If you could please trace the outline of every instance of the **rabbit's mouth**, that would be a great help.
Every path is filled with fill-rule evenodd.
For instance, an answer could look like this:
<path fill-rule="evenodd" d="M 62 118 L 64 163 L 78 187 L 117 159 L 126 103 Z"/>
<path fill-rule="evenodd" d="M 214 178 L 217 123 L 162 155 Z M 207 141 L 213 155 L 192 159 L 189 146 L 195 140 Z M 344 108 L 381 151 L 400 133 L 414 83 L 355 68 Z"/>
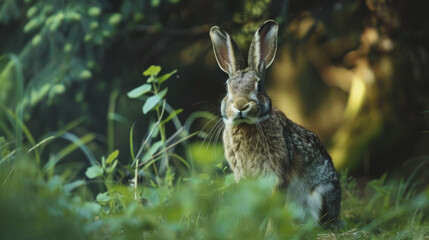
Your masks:
<path fill-rule="evenodd" d="M 251 124 L 256 124 L 254 123 L 258 122 L 251 118 L 239 117 L 237 118 L 232 118 L 232 122 L 230 122 L 234 125 L 236 125 L 244 123 Z"/>
<path fill-rule="evenodd" d="M 228 118 L 224 118 L 223 121 L 224 119 L 225 124 L 235 125 L 244 124 L 242 123 L 249 124 L 256 124 L 265 120 L 270 117 L 267 115 L 260 117 L 255 117 L 243 116 L 243 114 L 236 114 L 236 116 Z"/>
<path fill-rule="evenodd" d="M 270 104 L 261 104 L 256 101 L 250 100 L 245 99 L 240 101 L 240 97 L 234 100 L 229 100 L 233 98 L 226 96 L 222 102 L 221 108 L 221 112 L 223 120 L 226 125 L 251 124 L 256 124 L 269 118 L 271 110 Z"/>

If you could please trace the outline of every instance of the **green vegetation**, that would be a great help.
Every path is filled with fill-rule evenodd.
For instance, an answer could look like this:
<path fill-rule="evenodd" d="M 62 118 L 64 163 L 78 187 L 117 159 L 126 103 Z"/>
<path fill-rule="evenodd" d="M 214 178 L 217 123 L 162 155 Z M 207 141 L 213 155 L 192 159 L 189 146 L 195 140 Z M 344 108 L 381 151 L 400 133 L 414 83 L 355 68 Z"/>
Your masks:
<path fill-rule="evenodd" d="M 429 206 L 429 191 L 401 196 L 401 186 L 394 182 L 372 181 L 364 191 L 365 196 L 359 196 L 359 190 L 350 182 L 343 182 L 345 194 L 343 201 L 342 219 L 347 222 L 347 226 L 338 233 L 332 233 L 311 224 L 298 224 L 293 222 L 294 208 L 288 205 L 284 207 L 279 194 L 270 194 L 267 183 L 251 180 L 235 185 L 229 177 L 210 179 L 200 176 L 184 179 L 179 183 L 173 184 L 167 179 L 171 175 L 166 175 L 161 185 L 139 187 L 141 194 L 135 199 L 134 188 L 111 182 L 105 181 L 105 185 L 110 185 L 108 191 L 91 198 L 86 187 L 92 182 L 79 180 L 71 181 L 66 173 L 50 177 L 42 176 L 35 165 L 29 160 L 21 159 L 12 167 L 2 167 L 1 175 L 2 185 L 0 199 L 2 239 L 93 239 L 262 239 L 264 234 L 264 224 L 268 217 L 280 228 L 267 239 L 298 239 L 303 238 L 336 239 L 370 239 L 375 238 L 404 239 L 427 239 L 429 223 L 427 217 Z"/>
<path fill-rule="evenodd" d="M 0 239 L 314 239 L 429 239 L 429 147 L 428 46 L 429 20 L 426 9 L 417 4 L 394 0 L 341 1 L 241 0 L 161 0 L 139 1 L 79 0 L 69 1 L 47 0 L 0 0 Z M 280 23 L 279 46 L 276 59 L 267 76 L 267 89 L 275 106 L 285 112 L 289 118 L 317 132 L 341 171 L 343 194 L 341 217 L 345 224 L 343 229 L 328 229 L 297 220 L 299 213 L 293 204 L 284 202 L 284 195 L 272 191 L 270 179 L 250 179 L 236 184 L 225 161 L 220 140 L 223 121 L 216 116 L 226 77 L 218 68 L 212 52 L 208 31 L 215 24 L 227 30 L 245 51 L 258 25 L 268 19 L 274 19 Z"/>
<path fill-rule="evenodd" d="M 2 154 L 0 173 L 0 235 L 2 239 L 207 239 L 299 239 L 304 238 L 317 239 L 365 239 L 380 238 L 403 239 L 427 239 L 429 235 L 429 188 L 420 184 L 412 175 L 403 181 L 387 180 L 386 175 L 379 179 L 370 181 L 364 186 L 360 186 L 344 171 L 342 175 L 343 199 L 341 217 L 346 227 L 332 231 L 319 227 L 310 222 L 302 223 L 297 220 L 298 210 L 290 203 L 285 203 L 281 192 L 273 192 L 270 179 L 250 179 L 236 184 L 222 165 L 222 156 L 217 152 L 215 144 L 201 156 L 201 143 L 188 144 L 187 140 L 192 136 L 180 122 L 177 116 L 181 111 L 170 108 L 167 112 L 166 88 L 162 88 L 162 83 L 173 75 L 175 71 L 159 76 L 161 67 L 152 66 L 142 74 L 148 78 L 146 82 L 128 93 L 129 98 L 141 99 L 143 103 L 142 112 L 147 115 L 153 114 L 156 118 L 149 126 L 147 136 L 143 139 L 138 153 L 134 155 L 133 126 L 130 130 L 130 148 L 132 160 L 119 166 L 120 153 L 116 150 L 99 160 L 90 160 L 91 166 L 84 168 L 85 177 L 80 174 L 82 167 L 77 164 L 60 162 L 64 156 L 78 148 L 85 149 L 85 143 L 92 137 L 83 137 L 55 153 L 51 153 L 48 160 L 40 159 L 46 146 L 56 141 L 59 134 L 76 127 L 77 123 L 72 123 L 66 128 L 29 147 L 24 146 L 20 149 L 11 149 L 11 142 L 1 137 L 0 146 Z M 165 130 L 167 124 L 174 124 L 178 130 L 171 136 L 167 136 Z M 208 155 L 211 150 L 217 160 L 210 162 L 197 160 Z M 132 178 L 127 178 L 127 171 L 136 173 Z M 173 148 L 180 144 L 184 146 L 182 150 Z M 273 230 L 266 231 L 268 222 Z M 187 157 L 182 157 L 176 152 L 183 152 Z M 22 132 L 27 132 L 24 124 Z"/>

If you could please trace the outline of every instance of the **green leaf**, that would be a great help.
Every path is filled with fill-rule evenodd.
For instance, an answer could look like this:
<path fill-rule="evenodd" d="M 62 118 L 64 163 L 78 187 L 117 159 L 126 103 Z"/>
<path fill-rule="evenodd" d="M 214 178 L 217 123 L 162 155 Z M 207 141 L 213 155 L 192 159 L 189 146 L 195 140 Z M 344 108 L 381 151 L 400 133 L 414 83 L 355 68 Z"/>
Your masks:
<path fill-rule="evenodd" d="M 154 108 L 163 98 L 166 94 L 168 89 L 165 89 L 163 90 L 157 94 L 152 96 L 147 99 L 143 106 L 143 113 L 146 114 Z"/>
<path fill-rule="evenodd" d="M 30 20 L 24 27 L 24 32 L 27 33 L 34 30 L 38 28 L 42 25 L 44 21 L 41 21 L 45 19 L 38 18 L 34 18 Z"/>
<path fill-rule="evenodd" d="M 91 72 L 87 70 L 83 70 L 80 74 L 79 77 L 82 79 L 87 79 L 91 78 L 92 74 Z"/>
<path fill-rule="evenodd" d="M 27 14 L 27 18 L 30 18 L 28 19 L 32 18 L 37 11 L 37 7 L 36 6 L 32 6 L 32 7 L 28 9 Z"/>
<path fill-rule="evenodd" d="M 107 157 L 106 162 L 108 164 L 114 161 L 117 157 L 119 153 L 119 150 L 116 150 L 113 152 Z"/>
<path fill-rule="evenodd" d="M 155 76 L 161 71 L 161 67 L 160 66 L 152 65 L 149 68 L 143 72 L 143 76 Z"/>
<path fill-rule="evenodd" d="M 179 109 L 175 110 L 169 114 L 169 115 L 166 119 L 162 121 L 162 124 L 164 124 L 168 122 L 179 114 L 184 110 L 182 109 Z"/>
<path fill-rule="evenodd" d="M 159 142 L 155 142 L 149 149 L 143 157 L 141 161 L 141 162 L 145 162 L 151 159 L 152 157 L 164 144 L 162 141 L 157 141 Z"/>
<path fill-rule="evenodd" d="M 115 26 L 120 23 L 120 22 L 122 19 L 122 15 L 119 13 L 115 13 L 111 15 L 109 19 L 109 23 L 111 26 Z"/>
<path fill-rule="evenodd" d="M 37 36 L 36 34 L 32 40 L 33 47 L 34 46 L 36 46 L 40 44 L 42 40 L 42 38 L 40 34 L 37 34 Z"/>
<path fill-rule="evenodd" d="M 104 171 L 103 170 L 100 166 L 92 166 L 88 168 L 85 174 L 86 174 L 87 177 L 91 179 L 98 177 L 102 175 Z"/>
<path fill-rule="evenodd" d="M 159 77 L 158 78 L 157 82 L 160 84 L 167 80 L 168 79 L 174 74 L 178 71 L 177 70 L 173 70 L 172 72 L 165 74 Z"/>
<path fill-rule="evenodd" d="M 151 0 L 151 3 L 152 7 L 157 8 L 160 4 L 160 0 Z"/>
<path fill-rule="evenodd" d="M 156 123 L 157 122 L 152 122 L 150 125 L 150 129 L 149 127 L 150 131 L 148 132 L 152 132 L 153 129 L 152 138 L 153 139 L 154 139 L 158 136 L 159 132 L 159 128 Z"/>
<path fill-rule="evenodd" d="M 150 91 L 152 87 L 150 84 L 144 84 L 134 89 L 127 93 L 127 94 L 129 98 L 135 98 L 139 97 L 144 94 Z"/>
<path fill-rule="evenodd" d="M 92 23 L 91 21 L 90 28 L 90 29 L 94 30 L 98 28 L 99 27 L 99 23 L 97 21 L 93 21 Z"/>
<path fill-rule="evenodd" d="M 114 171 L 118 163 L 118 160 L 115 160 L 111 166 L 106 170 L 109 174 Z"/>
<path fill-rule="evenodd" d="M 93 6 L 95 7 L 90 7 L 88 11 L 88 15 L 94 17 L 95 17 L 99 15 L 100 15 L 101 11 L 102 10 L 98 7 L 97 7 Z"/>
<path fill-rule="evenodd" d="M 166 88 L 164 89 L 157 94 L 158 95 L 162 98 L 164 98 L 168 90 L 168 88 Z"/>
<path fill-rule="evenodd" d="M 99 193 L 96 198 L 97 201 L 102 203 L 107 202 L 112 198 L 108 195 L 108 192 L 103 192 L 105 193 Z"/>
<path fill-rule="evenodd" d="M 144 104 L 142 109 L 144 114 L 146 114 L 156 106 L 162 99 L 159 95 L 155 95 L 150 97 L 149 97 Z"/>

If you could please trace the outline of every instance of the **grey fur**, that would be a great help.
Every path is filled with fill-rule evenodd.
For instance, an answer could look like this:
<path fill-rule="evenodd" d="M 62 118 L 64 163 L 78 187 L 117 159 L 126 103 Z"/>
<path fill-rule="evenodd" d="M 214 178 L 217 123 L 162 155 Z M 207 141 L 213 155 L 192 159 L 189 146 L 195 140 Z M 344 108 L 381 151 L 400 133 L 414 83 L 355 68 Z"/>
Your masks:
<path fill-rule="evenodd" d="M 271 100 L 262 87 L 264 79 L 264 71 L 271 63 L 274 58 L 277 46 L 277 34 L 278 26 L 276 22 L 269 20 L 264 23 L 255 34 L 249 53 L 249 68 L 244 68 L 241 62 L 227 62 L 232 59 L 218 56 L 222 51 L 233 51 L 234 56 L 241 56 L 236 47 L 230 48 L 224 48 L 228 43 L 222 43 L 219 39 L 230 39 L 231 43 L 229 46 L 236 46 L 235 42 L 229 37 L 227 33 L 214 26 L 214 34 L 221 33 L 222 38 L 217 37 L 213 45 L 214 51 L 220 67 L 230 65 L 240 67 L 232 72 L 227 71 L 230 76 L 227 82 L 228 93 L 222 101 L 221 110 L 225 125 L 223 136 L 225 155 L 237 181 L 250 176 L 262 176 L 275 174 L 277 181 L 277 189 L 288 191 L 288 198 L 300 204 L 305 213 L 321 223 L 336 221 L 340 210 L 341 190 L 337 174 L 333 166 L 332 160 L 320 140 L 314 133 L 291 121 L 279 110 L 271 107 Z"/>

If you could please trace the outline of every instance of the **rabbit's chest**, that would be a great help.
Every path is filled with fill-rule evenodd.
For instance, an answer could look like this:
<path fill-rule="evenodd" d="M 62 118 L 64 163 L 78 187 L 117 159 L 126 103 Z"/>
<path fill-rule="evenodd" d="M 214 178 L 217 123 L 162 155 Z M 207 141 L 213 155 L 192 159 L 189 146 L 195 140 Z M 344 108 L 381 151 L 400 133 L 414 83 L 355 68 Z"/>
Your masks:
<path fill-rule="evenodd" d="M 287 154 L 285 141 L 284 141 L 281 129 L 278 131 L 268 131 L 253 125 L 248 125 L 246 126 L 236 126 L 226 127 L 223 135 L 225 155 L 234 174 L 237 181 L 250 176 L 261 176 L 270 175 L 274 173 L 280 182 L 283 178 L 283 173 L 285 166 Z"/>

